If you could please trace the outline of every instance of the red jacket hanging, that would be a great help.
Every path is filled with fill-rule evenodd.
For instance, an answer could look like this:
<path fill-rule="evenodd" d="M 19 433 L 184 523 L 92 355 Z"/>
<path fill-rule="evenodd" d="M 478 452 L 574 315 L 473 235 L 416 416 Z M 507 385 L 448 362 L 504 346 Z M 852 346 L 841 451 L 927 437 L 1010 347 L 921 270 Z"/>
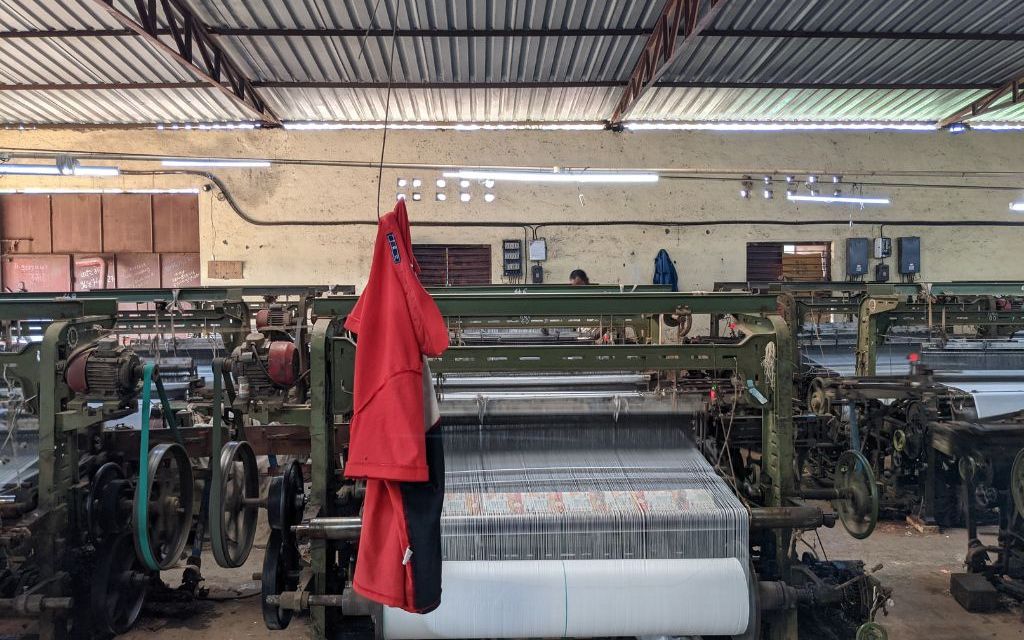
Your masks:
<path fill-rule="evenodd" d="M 351 477 L 421 482 L 428 480 L 423 419 L 423 356 L 438 357 L 449 347 L 447 327 L 435 303 L 417 279 L 419 269 L 412 252 L 408 216 L 404 201 L 398 201 L 394 211 L 380 218 L 369 280 L 353 311 L 346 320 L 345 327 L 359 336 L 355 368 L 354 413 L 350 433 L 350 451 L 344 474 Z"/>
<path fill-rule="evenodd" d="M 398 201 L 394 211 L 380 218 L 369 282 L 344 326 L 357 335 L 354 402 L 346 476 L 367 479 L 360 540 L 353 586 L 358 593 L 383 604 L 415 612 L 427 612 L 439 605 L 441 589 L 440 516 L 443 502 L 444 472 L 440 428 L 427 432 L 438 417 L 428 404 L 434 399 L 424 356 L 438 357 L 448 346 L 448 330 L 434 302 L 418 281 L 418 267 L 412 253 L 408 218 L 404 201 Z"/>

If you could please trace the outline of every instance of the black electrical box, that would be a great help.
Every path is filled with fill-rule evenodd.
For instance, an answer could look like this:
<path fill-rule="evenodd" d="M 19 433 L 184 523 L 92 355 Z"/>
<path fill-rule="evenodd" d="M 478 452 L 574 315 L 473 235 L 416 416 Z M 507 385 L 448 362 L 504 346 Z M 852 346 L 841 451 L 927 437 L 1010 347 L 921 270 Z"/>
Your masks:
<path fill-rule="evenodd" d="M 875 282 L 888 282 L 890 277 L 890 270 L 889 265 L 884 263 L 880 263 L 875 266 Z"/>
<path fill-rule="evenodd" d="M 543 284 L 544 274 L 543 266 L 539 264 L 536 264 L 531 267 L 532 284 Z"/>
<path fill-rule="evenodd" d="M 919 273 L 921 268 L 921 244 L 920 237 L 898 237 L 898 251 L 899 273 L 904 275 L 915 274 Z"/>
<path fill-rule="evenodd" d="M 848 276 L 863 276 L 868 272 L 869 264 L 870 238 L 848 238 L 846 245 L 846 272 Z"/>

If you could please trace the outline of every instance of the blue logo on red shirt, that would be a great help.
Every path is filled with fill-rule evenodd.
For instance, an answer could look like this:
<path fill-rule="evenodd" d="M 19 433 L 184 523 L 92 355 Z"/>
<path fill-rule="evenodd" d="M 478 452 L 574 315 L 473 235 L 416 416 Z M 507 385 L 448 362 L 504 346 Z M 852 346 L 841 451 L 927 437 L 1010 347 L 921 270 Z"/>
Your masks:
<path fill-rule="evenodd" d="M 401 262 L 401 258 L 398 246 L 395 237 L 393 233 L 387 233 L 386 236 L 390 246 L 393 261 L 396 265 Z"/>

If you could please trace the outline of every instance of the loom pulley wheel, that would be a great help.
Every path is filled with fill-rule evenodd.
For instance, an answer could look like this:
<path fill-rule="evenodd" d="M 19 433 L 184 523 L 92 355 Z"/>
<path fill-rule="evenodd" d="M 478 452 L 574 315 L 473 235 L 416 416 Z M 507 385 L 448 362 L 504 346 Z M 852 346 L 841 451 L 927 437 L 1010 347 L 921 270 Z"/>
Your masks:
<path fill-rule="evenodd" d="M 235 568 L 241 566 L 249 556 L 255 536 L 259 505 L 259 481 L 256 457 L 250 444 L 243 441 L 231 441 L 222 448 L 220 459 L 220 487 L 212 487 L 210 508 L 211 530 L 211 546 L 218 565 L 227 568 Z"/>
<path fill-rule="evenodd" d="M 301 522 L 305 505 L 304 480 L 301 464 L 297 461 L 292 461 L 285 469 L 282 475 L 272 478 L 269 488 L 267 501 L 268 519 L 271 529 L 290 531 L 291 527 Z"/>
<path fill-rule="evenodd" d="M 127 530 L 130 523 L 133 483 L 127 479 L 121 466 L 113 462 L 108 462 L 100 467 L 93 476 L 86 502 L 87 531 L 94 542 L 100 541 L 110 535 L 119 534 Z"/>
<path fill-rule="evenodd" d="M 135 623 L 143 607 L 150 582 L 155 574 L 147 570 L 134 551 L 132 536 L 129 532 L 108 540 L 98 548 L 97 564 L 91 580 L 90 599 L 94 626 L 98 636 L 115 635 L 128 631 Z"/>
<path fill-rule="evenodd" d="M 261 584 L 262 613 L 266 627 L 272 630 L 282 630 L 288 626 L 293 614 L 292 610 L 281 607 L 278 601 L 270 599 L 279 597 L 283 592 L 297 589 L 300 572 L 300 558 L 294 534 L 289 530 L 281 530 L 273 529 L 270 534 L 267 544 L 262 571 Z"/>
<path fill-rule="evenodd" d="M 194 479 L 191 463 L 183 446 L 174 443 L 156 445 L 149 453 L 147 478 L 137 486 L 134 499 L 133 514 L 140 513 L 139 501 L 145 499 L 146 523 L 136 519 L 133 528 L 136 553 L 141 558 L 145 558 L 144 539 L 148 538 L 149 551 L 158 568 L 164 570 L 174 565 L 180 558 L 188 539 L 193 519 Z M 143 537 L 143 526 L 148 535 Z"/>
<path fill-rule="evenodd" d="M 833 501 L 833 505 L 844 527 L 854 539 L 865 539 L 872 533 L 878 521 L 879 503 L 878 487 L 874 475 L 866 458 L 860 452 L 849 450 L 841 455 L 837 463 L 834 478 L 834 486 L 837 496 Z"/>
<path fill-rule="evenodd" d="M 1011 492 L 1018 515 L 1024 517 L 1024 448 L 1016 456 L 1011 472 Z"/>

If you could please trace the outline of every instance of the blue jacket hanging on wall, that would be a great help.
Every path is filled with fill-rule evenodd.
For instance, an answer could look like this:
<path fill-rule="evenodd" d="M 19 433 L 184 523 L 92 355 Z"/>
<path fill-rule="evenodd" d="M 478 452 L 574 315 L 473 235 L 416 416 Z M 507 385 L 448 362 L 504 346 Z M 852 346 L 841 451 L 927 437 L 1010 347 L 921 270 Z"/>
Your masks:
<path fill-rule="evenodd" d="M 653 284 L 670 285 L 673 292 L 678 291 L 678 278 L 676 270 L 670 257 L 666 250 L 660 250 L 655 259 L 655 268 Z"/>

